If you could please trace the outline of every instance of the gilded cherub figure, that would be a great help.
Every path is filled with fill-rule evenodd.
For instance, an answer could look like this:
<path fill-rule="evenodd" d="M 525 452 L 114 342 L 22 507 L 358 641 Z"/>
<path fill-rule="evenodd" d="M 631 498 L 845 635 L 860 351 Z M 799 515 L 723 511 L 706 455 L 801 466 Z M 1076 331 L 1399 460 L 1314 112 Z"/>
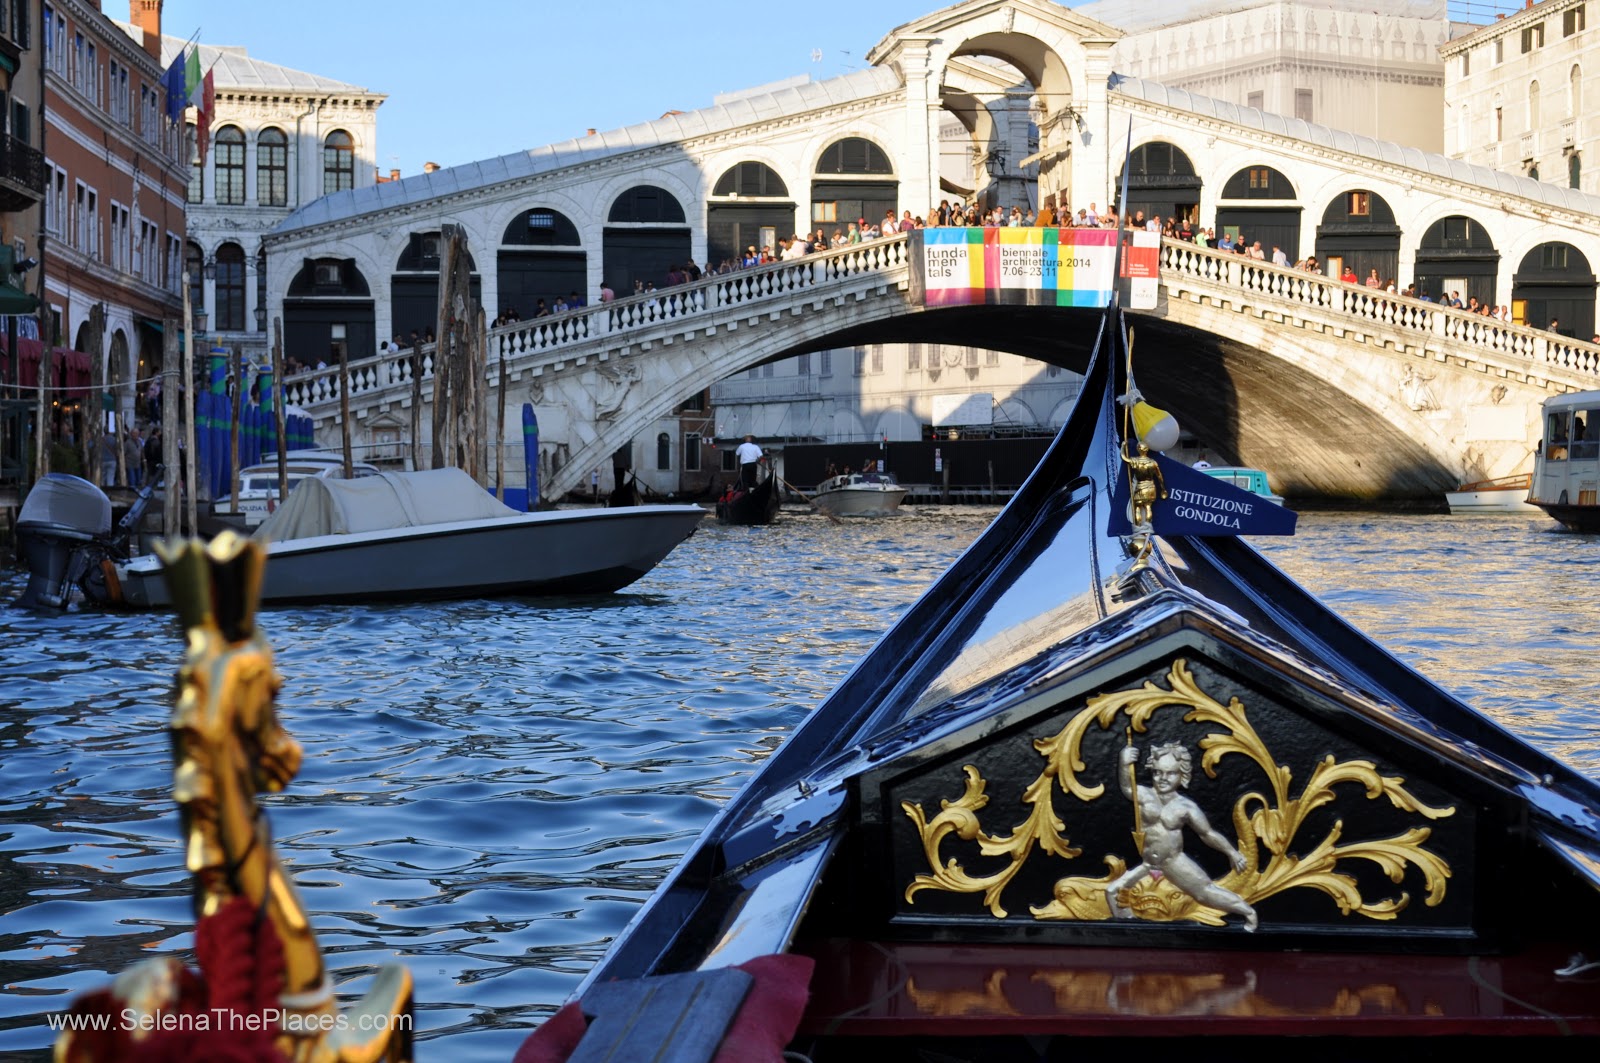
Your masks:
<path fill-rule="evenodd" d="M 1151 778 L 1151 786 L 1135 786 L 1134 767 L 1139 751 L 1130 744 L 1120 754 L 1119 780 L 1122 793 L 1136 802 L 1136 830 L 1142 863 L 1130 869 L 1107 887 L 1106 895 L 1113 917 L 1130 918 L 1133 912 L 1119 901 L 1119 895 L 1147 877 L 1163 878 L 1199 903 L 1245 917 L 1244 929 L 1253 932 L 1259 923 L 1255 909 L 1238 895 L 1212 882 L 1202 867 L 1183 851 L 1183 828 L 1190 827 L 1206 844 L 1227 856 L 1234 869 L 1241 872 L 1247 864 L 1243 855 L 1211 826 L 1202 809 L 1179 791 L 1190 783 L 1193 762 L 1189 751 L 1177 742 L 1152 746 L 1145 763 Z"/>

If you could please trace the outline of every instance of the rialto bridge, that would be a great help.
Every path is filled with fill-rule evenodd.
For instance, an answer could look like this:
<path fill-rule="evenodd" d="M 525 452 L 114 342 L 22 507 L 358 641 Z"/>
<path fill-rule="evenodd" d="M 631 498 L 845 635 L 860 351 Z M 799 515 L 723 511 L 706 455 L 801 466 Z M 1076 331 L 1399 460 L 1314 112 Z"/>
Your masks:
<path fill-rule="evenodd" d="M 1080 368 L 1090 329 L 1085 311 L 984 308 L 925 310 L 909 301 L 903 238 L 886 239 L 630 297 L 636 282 L 662 285 L 671 265 L 721 262 L 751 244 L 892 212 L 925 215 L 941 198 L 1010 204 L 1019 190 L 1073 209 L 1111 202 L 1131 138 L 1128 208 L 1203 225 L 1366 274 L 1511 308 L 1532 326 L 1559 319 L 1564 336 L 1172 241 L 1164 245 L 1160 304 L 1140 325 L 1141 385 L 1226 456 L 1272 468 L 1289 493 L 1370 497 L 1433 494 L 1461 479 L 1519 468 L 1537 437 L 1537 401 L 1549 393 L 1597 385 L 1593 262 L 1600 261 L 1600 197 L 1113 75 L 1107 58 L 1119 32 L 1045 0 L 973 0 L 900 27 L 878 44 L 865 71 L 727 97 L 712 108 L 321 199 L 297 211 L 269 239 L 269 301 L 285 322 L 288 350 L 305 362 L 324 358 L 332 324 L 345 324 L 355 356 L 350 412 L 358 441 L 390 437 L 409 420 L 411 359 L 374 355 L 379 339 L 429 327 L 437 315 L 437 232 L 449 222 L 467 230 L 483 306 L 530 316 L 537 299 L 575 293 L 588 307 L 493 330 L 488 375 L 495 382 L 505 359 L 510 417 L 532 400 L 545 427 L 546 497 L 575 486 L 613 451 L 704 386 L 741 369 L 806 351 L 868 343 L 968 343 Z M 337 380 L 327 371 L 295 379 L 289 396 L 316 415 L 320 439 L 337 439 Z M 949 173 L 938 131 L 949 113 L 961 120 L 972 171 Z M 596 306 L 603 283 L 624 298 Z"/>

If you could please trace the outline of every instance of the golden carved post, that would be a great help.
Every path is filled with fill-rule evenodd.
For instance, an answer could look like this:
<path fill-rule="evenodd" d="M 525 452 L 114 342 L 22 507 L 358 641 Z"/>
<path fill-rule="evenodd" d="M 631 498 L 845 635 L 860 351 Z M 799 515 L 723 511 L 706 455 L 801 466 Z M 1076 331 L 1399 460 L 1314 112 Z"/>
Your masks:
<path fill-rule="evenodd" d="M 170 724 L 174 766 L 174 796 L 179 806 L 188 869 L 193 877 L 198 951 L 210 928 L 247 919 L 255 955 L 245 960 L 227 956 L 230 976 L 242 961 L 259 985 L 278 983 L 274 999 L 249 1005 L 269 1021 L 266 1034 L 286 1059 L 301 1063 L 397 1063 L 411 1059 L 411 977 L 399 964 L 381 968 L 368 995 L 341 1015 L 306 911 L 272 847 L 271 830 L 256 794 L 281 791 L 299 769 L 301 749 L 276 718 L 275 703 L 280 684 L 271 649 L 254 621 L 266 556 L 262 545 L 227 532 L 208 545 L 193 541 L 158 548 L 164 561 L 169 589 L 186 634 L 187 647 Z M 224 987 L 218 971 L 204 970 L 210 999 L 199 1003 L 180 988 L 184 973 L 173 959 L 143 963 L 117 979 L 111 994 L 120 1006 L 133 1006 L 142 1015 L 215 1013 Z M 57 1045 L 58 1061 L 115 1059 L 121 1051 L 87 1045 L 68 1032 Z M 207 1032 L 225 1040 L 239 1038 L 248 1021 L 215 1021 Z M 245 1009 L 228 1000 L 226 1007 L 243 1016 Z M 165 1028 L 183 1028 L 176 1019 Z"/>

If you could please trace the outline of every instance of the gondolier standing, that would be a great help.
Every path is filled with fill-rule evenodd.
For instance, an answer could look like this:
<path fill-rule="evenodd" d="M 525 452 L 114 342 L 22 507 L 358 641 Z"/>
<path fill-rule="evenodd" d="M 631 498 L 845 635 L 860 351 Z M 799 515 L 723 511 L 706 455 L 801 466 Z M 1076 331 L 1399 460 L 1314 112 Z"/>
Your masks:
<path fill-rule="evenodd" d="M 748 433 L 742 442 L 736 449 L 736 455 L 740 464 L 742 485 L 747 488 L 754 488 L 759 483 L 758 466 L 764 455 L 762 448 L 754 442 L 754 436 Z"/>

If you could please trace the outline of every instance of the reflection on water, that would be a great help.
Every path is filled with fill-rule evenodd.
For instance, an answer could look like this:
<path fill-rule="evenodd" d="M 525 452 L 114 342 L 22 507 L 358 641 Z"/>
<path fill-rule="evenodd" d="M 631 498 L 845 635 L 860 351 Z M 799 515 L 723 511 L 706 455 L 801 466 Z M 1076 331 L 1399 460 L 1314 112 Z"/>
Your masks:
<path fill-rule="evenodd" d="M 280 851 L 303 893 L 337 978 L 348 982 L 399 958 L 413 970 L 424 1056 L 505 1061 L 527 1030 L 558 1006 L 719 804 L 984 526 L 992 512 L 923 507 L 897 520 L 836 524 L 794 513 L 768 529 L 705 527 L 629 593 L 595 598 L 268 610 L 262 616 L 284 678 L 280 716 L 307 752 L 288 793 L 268 799 Z M 0 985 L 0 1050 L 45 1055 L 44 1014 L 150 953 L 191 948 L 189 901 L 171 796 L 164 708 L 181 650 L 173 620 L 157 615 L 28 616 L 0 606 L 0 779 Z M 1306 514 L 1295 539 L 1260 542 L 1276 561 L 1424 672 L 1589 773 L 1600 774 L 1600 743 L 1582 722 L 1600 689 L 1586 658 L 1600 628 L 1600 604 L 1592 593 L 1600 541 L 1557 533 L 1547 520 Z M 21 584 L 14 574 L 0 579 L 0 598 L 9 601 Z"/>

